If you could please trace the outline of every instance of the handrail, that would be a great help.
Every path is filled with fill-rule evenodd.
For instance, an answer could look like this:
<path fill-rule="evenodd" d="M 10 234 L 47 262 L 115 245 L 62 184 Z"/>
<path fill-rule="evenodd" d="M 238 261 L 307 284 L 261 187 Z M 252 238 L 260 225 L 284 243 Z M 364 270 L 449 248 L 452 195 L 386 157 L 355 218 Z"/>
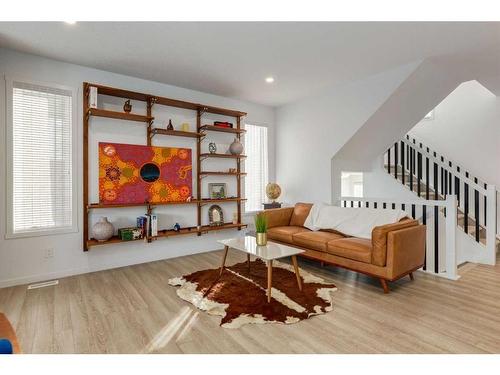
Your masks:
<path fill-rule="evenodd" d="M 347 196 L 340 197 L 340 201 L 350 201 L 373 202 L 378 202 L 394 204 L 398 204 L 413 205 L 411 204 L 420 205 L 424 205 L 444 207 L 447 205 L 446 200 L 426 200 L 422 198 L 415 200 L 396 200 L 392 198 L 367 198 Z"/>
<path fill-rule="evenodd" d="M 469 177 L 467 177 L 464 173 L 456 171 L 455 169 L 451 168 L 445 163 L 422 148 L 420 150 L 416 148 L 414 144 L 405 138 L 400 141 L 405 143 L 411 147 L 416 149 L 419 152 L 433 160 L 434 163 L 438 164 L 441 168 L 445 169 L 450 173 L 455 176 L 467 181 L 468 185 L 478 191 L 485 196 L 487 189 L 477 183 Z"/>
<path fill-rule="evenodd" d="M 432 226 L 433 230 L 426 232 L 427 237 L 426 241 L 427 245 L 426 254 L 423 270 L 430 273 L 450 279 L 455 280 L 459 278 L 458 274 L 456 237 L 457 229 L 457 199 L 455 195 L 448 195 L 445 200 L 407 200 L 393 199 L 388 197 L 382 198 L 367 198 L 344 196 L 340 196 L 340 201 L 352 201 L 375 203 L 398 204 L 407 206 L 411 206 L 413 219 L 422 219 L 423 224 Z M 440 256 L 439 246 L 439 218 L 438 212 L 440 212 L 439 207 L 443 207 L 446 209 L 444 217 L 445 223 L 444 230 L 445 240 L 445 258 L 443 263 Z M 426 207 L 434 207 L 434 214 L 435 218 L 432 224 L 428 219 Z M 422 217 L 416 217 L 414 206 L 422 206 Z M 434 267 L 427 267 L 428 261 L 434 262 Z M 444 264 L 445 273 L 440 271 L 444 268 L 440 265 Z M 353 209 L 357 209 L 364 208 L 354 206 Z M 381 205 L 375 209 L 384 209 Z M 432 214 L 431 209 L 428 214 Z M 391 209 L 387 206 L 385 209 Z"/>

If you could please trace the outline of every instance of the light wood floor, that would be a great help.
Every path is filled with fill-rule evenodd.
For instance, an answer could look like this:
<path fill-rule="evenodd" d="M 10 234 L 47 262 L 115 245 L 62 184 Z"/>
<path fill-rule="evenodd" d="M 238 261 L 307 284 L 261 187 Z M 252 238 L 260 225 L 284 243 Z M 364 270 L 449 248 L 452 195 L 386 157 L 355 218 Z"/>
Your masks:
<path fill-rule="evenodd" d="M 6 314 L 16 329 L 24 353 L 334 353 L 500 353 L 500 266 L 466 265 L 460 271 L 462 278 L 454 282 L 417 272 L 414 283 L 407 278 L 391 285 L 393 290 L 390 295 L 384 295 L 377 282 L 361 275 L 331 267 L 322 268 L 315 262 L 300 260 L 301 267 L 336 284 L 338 288 L 335 297 L 334 311 L 293 325 L 248 325 L 236 330 L 219 328 L 219 318 L 207 315 L 177 297 L 174 288 L 167 285 L 167 280 L 171 277 L 218 265 L 222 253 L 213 252 L 61 279 L 59 286 L 27 291 L 25 286 L 0 289 L 0 310 Z M 241 254 L 229 251 L 228 264 L 246 259 Z"/>

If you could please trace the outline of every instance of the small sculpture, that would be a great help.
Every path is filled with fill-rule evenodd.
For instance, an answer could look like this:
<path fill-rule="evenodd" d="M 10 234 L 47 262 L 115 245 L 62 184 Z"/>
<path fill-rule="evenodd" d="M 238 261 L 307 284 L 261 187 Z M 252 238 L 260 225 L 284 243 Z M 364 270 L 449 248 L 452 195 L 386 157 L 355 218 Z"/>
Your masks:
<path fill-rule="evenodd" d="M 124 112 L 129 113 L 130 113 L 132 109 L 132 104 L 131 106 L 130 100 L 127 100 L 124 104 L 123 108 Z"/>
<path fill-rule="evenodd" d="M 215 143 L 214 142 L 210 142 L 208 147 L 211 154 L 215 154 L 217 150 L 217 147 Z"/>
<path fill-rule="evenodd" d="M 180 224 L 179 223 L 175 223 L 175 225 L 173 227 L 174 231 L 179 232 L 181 228 Z"/>
<path fill-rule="evenodd" d="M 167 130 L 171 131 L 175 130 L 174 129 L 171 119 L 169 119 L 169 124 L 168 122 Z"/>

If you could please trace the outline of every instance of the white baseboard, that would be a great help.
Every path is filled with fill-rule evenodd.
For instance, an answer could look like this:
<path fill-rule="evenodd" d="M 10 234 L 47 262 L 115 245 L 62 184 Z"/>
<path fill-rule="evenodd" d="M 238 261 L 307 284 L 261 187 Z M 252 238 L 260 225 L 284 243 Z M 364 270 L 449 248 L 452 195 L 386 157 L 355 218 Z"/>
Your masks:
<path fill-rule="evenodd" d="M 87 267 L 84 268 L 72 269 L 42 274 L 32 275 L 23 277 L 4 280 L 0 280 L 0 288 L 12 287 L 13 286 L 28 284 L 37 282 L 41 282 L 49 280 L 62 278 L 91 272 L 93 272 Z"/>

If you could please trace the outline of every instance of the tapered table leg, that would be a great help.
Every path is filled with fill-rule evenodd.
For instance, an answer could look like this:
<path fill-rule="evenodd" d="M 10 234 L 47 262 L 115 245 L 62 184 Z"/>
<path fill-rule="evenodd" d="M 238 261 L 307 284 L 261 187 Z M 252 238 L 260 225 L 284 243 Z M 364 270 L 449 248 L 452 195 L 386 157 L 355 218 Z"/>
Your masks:
<path fill-rule="evenodd" d="M 268 272 L 267 276 L 268 292 L 267 290 L 268 303 L 272 302 L 271 301 L 271 297 L 272 281 L 272 260 L 269 260 L 268 263 Z"/>
<path fill-rule="evenodd" d="M 300 291 L 302 291 L 302 285 L 300 276 L 299 271 L 297 259 L 295 255 L 294 255 L 290 258 L 292 258 L 292 262 L 294 267 L 296 277 L 298 285 Z"/>
<path fill-rule="evenodd" d="M 221 266 L 220 269 L 219 276 L 221 276 L 225 266 L 225 262 L 227 257 L 229 247 L 227 246 L 225 246 L 224 251 L 224 253 Z"/>
<path fill-rule="evenodd" d="M 248 273 L 250 273 L 250 254 L 247 254 L 247 261 L 248 269 Z"/>

